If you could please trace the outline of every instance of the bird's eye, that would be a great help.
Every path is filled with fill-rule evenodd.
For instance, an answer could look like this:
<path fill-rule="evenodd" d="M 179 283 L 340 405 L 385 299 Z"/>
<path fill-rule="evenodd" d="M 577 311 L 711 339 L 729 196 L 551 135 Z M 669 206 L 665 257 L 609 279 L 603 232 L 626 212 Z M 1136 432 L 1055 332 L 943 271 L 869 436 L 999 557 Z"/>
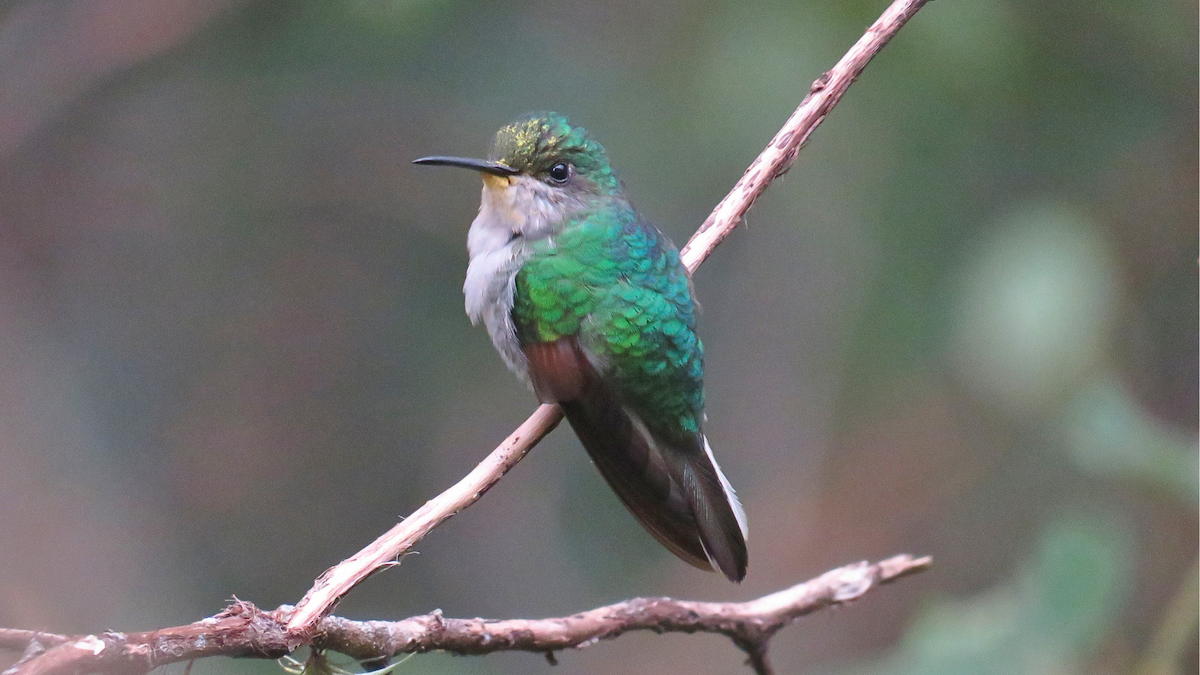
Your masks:
<path fill-rule="evenodd" d="M 569 177 L 570 173 L 569 168 L 565 163 L 559 163 L 552 166 L 548 172 L 549 177 L 555 182 L 560 183 L 565 182 Z"/>

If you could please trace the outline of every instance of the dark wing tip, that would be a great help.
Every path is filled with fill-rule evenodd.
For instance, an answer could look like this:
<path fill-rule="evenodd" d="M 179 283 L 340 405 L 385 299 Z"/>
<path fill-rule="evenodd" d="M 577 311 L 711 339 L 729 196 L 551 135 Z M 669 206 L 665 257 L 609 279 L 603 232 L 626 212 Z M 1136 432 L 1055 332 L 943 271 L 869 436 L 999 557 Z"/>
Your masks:
<path fill-rule="evenodd" d="M 739 583 L 746 577 L 748 563 L 748 550 L 739 523 L 714 470 L 703 453 L 697 457 L 693 455 L 684 459 L 677 476 L 689 497 L 703 551 L 716 568 L 731 582 Z"/>
<path fill-rule="evenodd" d="M 718 570 L 735 584 L 746 577 L 747 551 L 742 529 L 715 466 L 706 453 L 702 435 L 672 440 L 657 437 L 602 383 L 573 338 L 558 342 L 524 348 L 530 358 L 531 374 L 540 396 L 557 400 L 587 452 L 616 494 L 644 528 L 677 557 L 703 570 Z"/>

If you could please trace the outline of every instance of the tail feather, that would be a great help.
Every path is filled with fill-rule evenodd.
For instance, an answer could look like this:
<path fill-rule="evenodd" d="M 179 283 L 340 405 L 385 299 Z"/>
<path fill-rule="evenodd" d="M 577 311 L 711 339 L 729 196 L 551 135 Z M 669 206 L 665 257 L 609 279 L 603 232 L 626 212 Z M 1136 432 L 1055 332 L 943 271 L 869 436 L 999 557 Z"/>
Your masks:
<path fill-rule="evenodd" d="M 726 490 L 727 482 L 716 465 L 705 455 L 698 461 L 682 462 L 679 467 L 677 480 L 684 486 L 685 492 L 695 496 L 691 501 L 704 552 L 711 562 L 733 581 L 739 581 L 744 577 L 747 559 L 745 518 L 740 504 L 731 490 Z"/>
<path fill-rule="evenodd" d="M 734 489 L 718 464 L 707 437 L 703 437 L 703 444 L 705 452 L 716 474 L 728 502 L 731 508 L 743 539 L 748 540 L 748 520 L 743 506 Z"/>
<path fill-rule="evenodd" d="M 747 572 L 746 516 L 729 482 L 720 471 L 706 439 L 698 433 L 669 438 L 653 432 L 599 377 L 575 340 L 568 338 L 524 347 L 532 383 L 542 401 L 557 401 L 597 468 L 629 511 L 657 540 L 678 557 L 701 569 L 719 569 L 730 581 L 741 581 Z"/>
<path fill-rule="evenodd" d="M 571 401 L 560 402 L 567 418 L 600 472 L 635 518 L 663 545 L 683 560 L 702 569 L 718 569 L 732 581 L 741 581 L 745 576 L 747 565 L 745 514 L 732 489 L 713 460 L 705 438 L 698 434 L 683 441 L 671 443 L 654 436 L 640 419 L 601 388 L 585 387 L 579 397 Z"/>
<path fill-rule="evenodd" d="M 680 486 L 675 483 L 663 457 L 653 446 L 649 438 L 637 429 L 632 418 L 619 406 L 596 405 L 594 400 L 580 398 L 560 403 L 569 422 L 598 469 L 622 502 L 649 533 L 679 558 L 701 569 L 713 569 L 701 543 L 689 503 Z"/>

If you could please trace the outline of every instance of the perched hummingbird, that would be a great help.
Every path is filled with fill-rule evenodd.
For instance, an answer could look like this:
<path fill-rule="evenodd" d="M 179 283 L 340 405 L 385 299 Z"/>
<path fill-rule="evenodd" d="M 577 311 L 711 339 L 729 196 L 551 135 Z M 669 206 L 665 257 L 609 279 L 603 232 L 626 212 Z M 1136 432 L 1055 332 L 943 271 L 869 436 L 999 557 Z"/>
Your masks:
<path fill-rule="evenodd" d="M 696 306 L 692 298 L 690 277 L 671 241 L 632 208 L 602 146 L 558 113 L 538 113 L 523 116 L 499 130 L 488 160 L 437 156 L 418 159 L 417 164 L 455 166 L 479 171 L 483 180 L 481 207 L 468 232 L 469 265 L 464 286 L 467 313 L 474 324 L 482 320 L 505 363 L 545 402 L 559 404 L 593 462 L 627 508 L 654 537 L 680 558 L 701 569 L 718 569 L 733 582 L 743 580 L 747 569 L 746 518 L 736 494 L 721 471 L 704 435 L 703 346 L 694 333 Z"/>

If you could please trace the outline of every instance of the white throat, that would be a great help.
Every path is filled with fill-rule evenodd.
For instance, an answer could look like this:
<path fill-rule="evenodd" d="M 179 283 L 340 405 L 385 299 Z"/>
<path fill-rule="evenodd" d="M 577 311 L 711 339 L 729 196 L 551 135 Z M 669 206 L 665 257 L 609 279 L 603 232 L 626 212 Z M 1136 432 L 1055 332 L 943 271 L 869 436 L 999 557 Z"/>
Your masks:
<path fill-rule="evenodd" d="M 505 177 L 483 174 L 484 183 L 479 213 L 472 223 L 468 235 L 469 265 L 463 289 L 466 311 L 473 324 L 483 321 L 496 348 L 510 368 L 528 383 L 527 364 L 516 338 L 510 315 L 516 274 L 529 255 L 528 244 L 534 240 L 550 237 L 574 205 L 564 192 L 531 177 L 521 175 Z"/>

